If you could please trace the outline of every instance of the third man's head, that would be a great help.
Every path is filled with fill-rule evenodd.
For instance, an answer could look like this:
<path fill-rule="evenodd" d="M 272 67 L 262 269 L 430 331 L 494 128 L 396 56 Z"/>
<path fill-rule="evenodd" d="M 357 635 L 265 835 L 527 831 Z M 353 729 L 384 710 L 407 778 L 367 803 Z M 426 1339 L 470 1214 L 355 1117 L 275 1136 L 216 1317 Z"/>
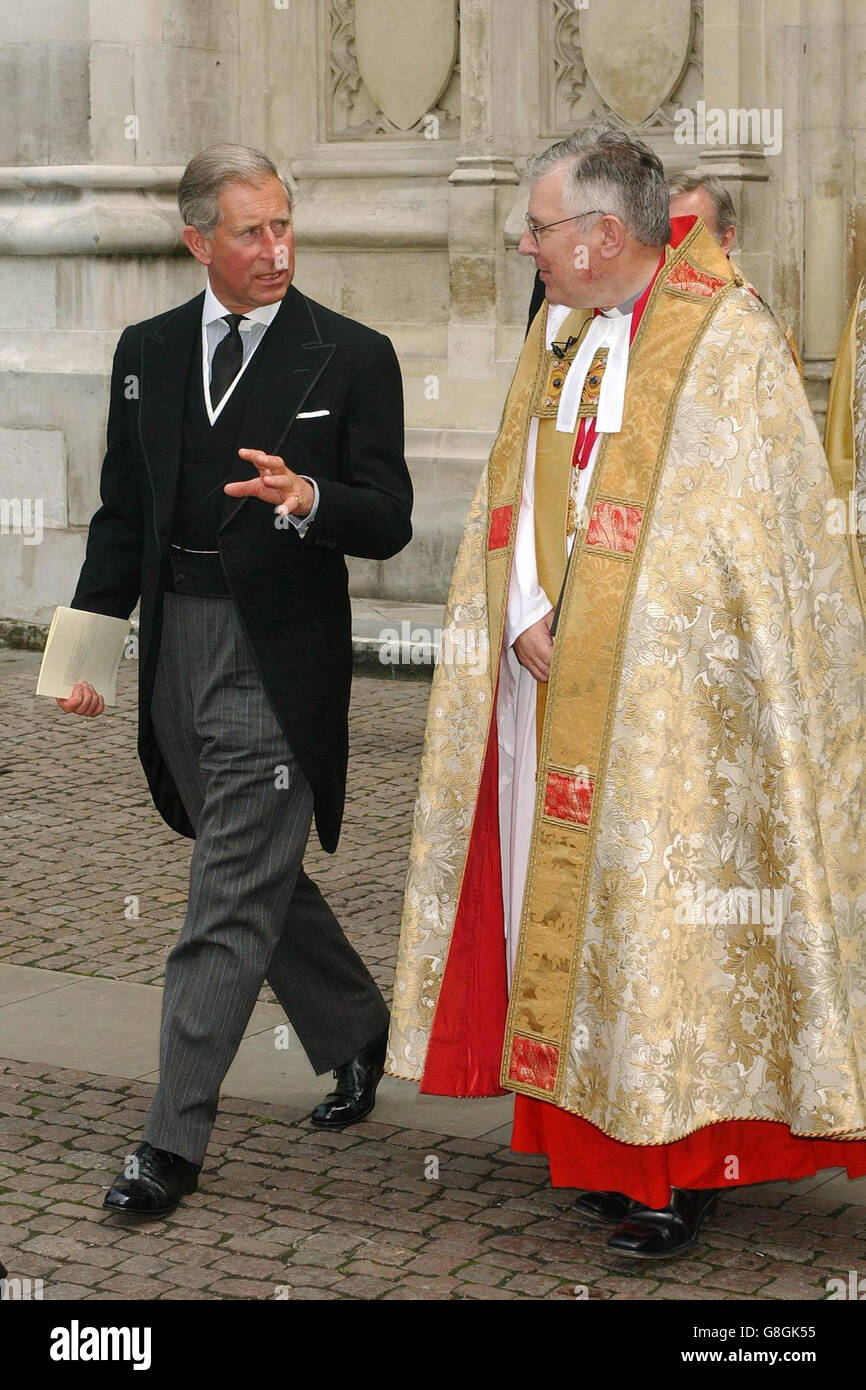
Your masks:
<path fill-rule="evenodd" d="M 718 242 L 726 256 L 730 255 L 736 239 L 737 217 L 730 194 L 722 181 L 714 176 L 696 176 L 681 173 L 669 181 L 670 217 L 691 216 L 699 217 Z"/>

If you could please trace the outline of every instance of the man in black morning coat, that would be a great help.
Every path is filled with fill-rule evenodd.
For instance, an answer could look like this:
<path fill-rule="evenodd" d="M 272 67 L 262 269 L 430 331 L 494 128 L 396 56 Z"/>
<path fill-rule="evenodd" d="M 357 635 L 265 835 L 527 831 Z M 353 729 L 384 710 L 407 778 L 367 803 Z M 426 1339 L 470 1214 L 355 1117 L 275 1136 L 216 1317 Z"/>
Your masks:
<path fill-rule="evenodd" d="M 194 157 L 178 192 L 186 246 L 209 273 L 204 294 L 123 332 L 115 353 L 100 508 L 90 524 L 86 555 L 72 605 L 126 619 L 140 597 L 139 752 L 157 808 L 172 828 L 195 839 L 186 922 L 167 963 L 160 1046 L 160 1081 L 140 1145 L 105 1198 L 110 1209 L 160 1216 L 195 1188 L 217 1108 L 219 1091 L 264 979 L 271 984 L 317 1073 L 336 1070 L 336 1088 L 312 1114 L 316 1127 L 340 1129 L 370 1113 L 383 1067 L 388 1015 L 380 992 L 301 863 L 313 816 L 323 848 L 336 849 L 344 803 L 352 650 L 345 553 L 384 561 L 410 541 L 412 490 L 404 458 L 401 375 L 390 340 L 308 299 L 292 286 L 294 248 L 290 194 L 267 156 L 239 145 L 216 145 Z M 104 707 L 100 694 L 82 682 L 59 704 L 67 712 L 97 716 Z"/>

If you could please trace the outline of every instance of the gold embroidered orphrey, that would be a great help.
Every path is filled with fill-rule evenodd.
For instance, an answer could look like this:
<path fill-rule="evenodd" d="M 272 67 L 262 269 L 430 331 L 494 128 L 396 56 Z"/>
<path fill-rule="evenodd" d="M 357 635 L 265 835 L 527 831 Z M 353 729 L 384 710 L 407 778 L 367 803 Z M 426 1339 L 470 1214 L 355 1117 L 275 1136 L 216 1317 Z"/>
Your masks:
<path fill-rule="evenodd" d="M 631 348 L 622 431 L 602 439 L 567 581 L 547 696 L 527 883 L 503 1050 L 502 1085 L 579 1114 L 613 1137 L 634 1144 L 669 1143 L 721 1119 L 778 1119 L 800 1135 L 866 1138 L 866 856 L 862 847 L 864 621 L 846 544 L 824 524 L 831 482 L 803 388 L 780 330 L 762 305 L 739 284 L 716 243 L 699 222 L 676 249 L 669 248 Z M 489 665 L 451 659 L 434 673 L 404 907 L 388 1061 L 392 1075 L 420 1078 L 455 919 L 494 696 L 533 392 L 544 344 L 544 309 L 533 324 L 508 395 L 498 437 L 468 516 L 443 626 L 443 649 L 492 653 Z"/>

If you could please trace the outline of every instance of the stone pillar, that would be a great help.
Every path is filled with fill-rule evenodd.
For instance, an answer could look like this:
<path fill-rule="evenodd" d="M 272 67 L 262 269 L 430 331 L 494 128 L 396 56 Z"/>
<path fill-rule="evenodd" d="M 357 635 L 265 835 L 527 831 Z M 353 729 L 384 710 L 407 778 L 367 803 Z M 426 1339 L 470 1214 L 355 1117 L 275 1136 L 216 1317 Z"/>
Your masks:
<path fill-rule="evenodd" d="M 804 241 L 803 330 L 803 359 L 816 411 L 825 410 L 827 388 L 846 310 L 847 208 L 845 174 L 848 166 L 846 130 L 846 57 L 845 0 L 810 0 L 803 29 L 805 118 L 802 142 Z"/>
<path fill-rule="evenodd" d="M 707 112 L 715 108 L 726 112 L 768 107 L 763 68 L 763 38 L 760 13 L 736 0 L 715 0 L 704 8 L 703 98 Z M 746 237 L 740 236 L 735 258 L 746 274 L 767 297 L 772 298 L 772 237 L 769 217 L 770 205 L 768 186 L 770 175 L 769 160 L 760 145 L 729 143 L 700 149 L 699 158 L 701 172 L 723 178 L 731 193 Z"/>
<path fill-rule="evenodd" d="M 847 151 L 845 189 L 849 199 L 846 256 L 846 302 L 850 302 L 862 277 L 866 276 L 866 61 L 866 10 L 861 0 L 846 0 L 844 47 L 845 77 L 847 96 L 844 138 Z"/>
<path fill-rule="evenodd" d="M 451 377 L 472 381 L 490 379 L 495 359 L 503 224 L 513 202 L 513 191 L 518 182 L 513 135 L 514 101 L 508 102 L 508 53 L 513 51 L 511 36 L 517 20 L 515 0 L 464 0 L 461 10 L 461 73 L 468 100 L 463 101 L 460 152 L 450 178 L 448 221 L 451 302 L 448 335 L 448 364 Z"/>

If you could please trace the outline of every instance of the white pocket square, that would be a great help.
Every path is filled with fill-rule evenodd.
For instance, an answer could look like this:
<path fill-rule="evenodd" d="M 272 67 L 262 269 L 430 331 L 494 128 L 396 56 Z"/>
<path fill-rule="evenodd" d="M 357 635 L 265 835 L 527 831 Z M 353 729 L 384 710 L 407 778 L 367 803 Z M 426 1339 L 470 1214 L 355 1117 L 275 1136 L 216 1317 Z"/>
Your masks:
<path fill-rule="evenodd" d="M 302 412 L 297 413 L 296 419 L 311 418 L 329 416 L 331 412 L 327 409 Z"/>

